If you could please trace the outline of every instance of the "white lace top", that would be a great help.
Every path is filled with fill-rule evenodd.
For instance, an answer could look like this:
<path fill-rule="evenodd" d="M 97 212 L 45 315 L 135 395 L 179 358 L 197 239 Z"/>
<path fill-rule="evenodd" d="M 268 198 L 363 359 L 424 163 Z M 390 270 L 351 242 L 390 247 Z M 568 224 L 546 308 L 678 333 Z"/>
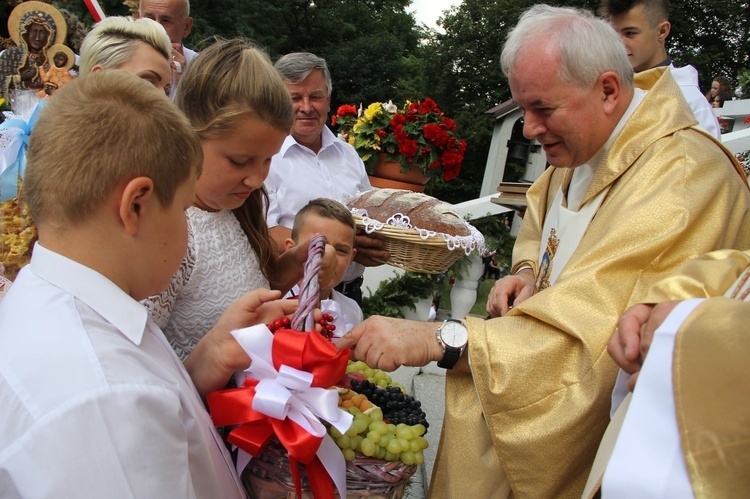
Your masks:
<path fill-rule="evenodd" d="M 163 331 L 179 357 L 184 360 L 198 342 L 216 323 L 225 310 L 240 297 L 254 289 L 269 288 L 269 283 L 260 270 L 258 259 L 236 217 L 229 211 L 207 212 L 195 207 L 187 209 L 188 223 L 188 251 L 178 270 L 172 278 L 167 290 L 144 301 L 152 318 Z"/>

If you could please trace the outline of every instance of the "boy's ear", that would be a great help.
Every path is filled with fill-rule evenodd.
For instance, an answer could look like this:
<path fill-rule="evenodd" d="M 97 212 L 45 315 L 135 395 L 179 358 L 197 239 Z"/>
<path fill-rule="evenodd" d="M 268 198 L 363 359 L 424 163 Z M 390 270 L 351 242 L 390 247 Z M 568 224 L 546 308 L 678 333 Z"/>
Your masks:
<path fill-rule="evenodd" d="M 296 244 L 293 239 L 289 238 L 286 238 L 284 242 L 284 249 L 285 251 L 290 249 L 295 246 L 296 246 Z"/>
<path fill-rule="evenodd" d="M 103 70 L 104 69 L 101 65 L 97 64 L 98 65 L 93 66 L 91 70 L 91 73 L 95 73 Z"/>
<path fill-rule="evenodd" d="M 127 182 L 121 195 L 119 205 L 119 213 L 120 219 L 127 233 L 132 236 L 136 235 L 141 228 L 144 214 L 155 202 L 159 203 L 154 194 L 154 187 L 153 180 L 147 177 L 137 177 Z"/>
<path fill-rule="evenodd" d="M 357 252 L 356 248 L 352 248 L 351 256 L 350 261 L 349 263 L 353 262 L 355 257 L 357 253 Z"/>
<path fill-rule="evenodd" d="M 668 21 L 662 21 L 657 27 L 658 39 L 660 43 L 664 43 L 669 34 L 671 30 L 671 23 Z"/>

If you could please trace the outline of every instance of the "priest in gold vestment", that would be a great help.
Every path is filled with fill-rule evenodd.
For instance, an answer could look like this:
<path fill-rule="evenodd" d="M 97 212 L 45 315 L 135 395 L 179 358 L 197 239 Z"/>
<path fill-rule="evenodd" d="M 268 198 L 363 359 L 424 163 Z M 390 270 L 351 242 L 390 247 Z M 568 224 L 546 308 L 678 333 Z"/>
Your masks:
<path fill-rule="evenodd" d="M 750 347 L 750 251 L 722 250 L 691 260 L 671 276 L 657 283 L 644 298 L 644 302 L 629 309 L 618 322 L 618 330 L 609 343 L 609 350 L 618 365 L 638 380 L 604 476 L 602 494 L 604 498 L 650 497 L 654 498 L 691 497 L 705 498 L 746 496 L 750 488 L 750 399 L 746 396 L 749 372 L 747 358 Z M 673 300 L 686 295 L 694 299 L 684 301 Z"/>
<path fill-rule="evenodd" d="M 354 348 L 354 356 L 372 365 L 390 370 L 400 365 L 423 365 L 436 359 L 450 369 L 447 374 L 445 419 L 430 488 L 430 498 L 580 497 L 609 415 L 610 395 L 618 369 L 605 350 L 618 318 L 628 306 L 639 302 L 649 287 L 690 258 L 715 249 L 750 247 L 750 191 L 736 161 L 714 138 L 694 127 L 698 123 L 666 67 L 639 74 L 635 86 L 630 62 L 617 34 L 607 23 L 584 11 L 536 5 L 524 14 L 506 42 L 501 60 L 514 98 L 524 112 L 524 135 L 539 140 L 552 167 L 529 189 L 526 215 L 514 251 L 514 274 L 497 282 L 487 304 L 493 319 L 467 318 L 468 338 L 462 345 L 430 324 L 371 316 L 339 343 Z M 450 325 L 453 338 L 462 336 Z"/>

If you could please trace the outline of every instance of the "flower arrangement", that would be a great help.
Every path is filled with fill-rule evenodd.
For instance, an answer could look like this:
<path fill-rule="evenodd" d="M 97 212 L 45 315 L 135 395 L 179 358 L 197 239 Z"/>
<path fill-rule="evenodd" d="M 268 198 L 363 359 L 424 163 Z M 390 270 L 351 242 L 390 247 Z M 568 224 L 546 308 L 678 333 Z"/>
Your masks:
<path fill-rule="evenodd" d="M 750 179 L 750 150 L 747 150 L 736 154 L 736 158 L 742 167 L 744 172 L 746 176 Z"/>
<path fill-rule="evenodd" d="M 342 105 L 332 117 L 332 125 L 338 126 L 339 135 L 355 147 L 370 173 L 378 160 L 378 154 L 383 153 L 388 161 L 399 161 L 404 173 L 414 166 L 418 167 L 427 178 L 448 181 L 458 176 L 464 157 L 466 142 L 458 136 L 455 121 L 445 116 L 432 99 L 427 98 L 422 101 L 412 102 L 407 100 L 401 109 L 391 102 L 385 103 L 376 102 L 371 104 L 364 110 L 351 105 Z"/>

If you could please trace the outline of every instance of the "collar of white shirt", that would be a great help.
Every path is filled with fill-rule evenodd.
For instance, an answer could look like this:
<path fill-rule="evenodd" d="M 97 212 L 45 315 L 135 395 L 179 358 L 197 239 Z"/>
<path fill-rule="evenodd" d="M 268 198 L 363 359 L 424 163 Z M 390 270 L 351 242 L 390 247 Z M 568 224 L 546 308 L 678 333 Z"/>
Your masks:
<path fill-rule="evenodd" d="M 117 328 L 125 336 L 136 345 L 140 345 L 148 318 L 148 313 L 145 307 L 131 297 L 109 279 L 94 270 L 68 258 L 45 248 L 38 241 L 34 247 L 30 266 L 32 271 L 39 277 L 67 292 L 83 302 Z"/>
<path fill-rule="evenodd" d="M 322 132 L 321 131 L 322 143 L 321 152 L 331 146 L 336 147 L 340 147 L 342 142 L 333 133 L 327 126 L 324 126 Z M 281 148 L 279 153 L 282 157 L 286 157 L 286 153 L 294 146 L 301 150 L 305 151 L 311 154 L 315 154 L 310 149 L 298 143 L 290 133 L 286 138 Z"/>

